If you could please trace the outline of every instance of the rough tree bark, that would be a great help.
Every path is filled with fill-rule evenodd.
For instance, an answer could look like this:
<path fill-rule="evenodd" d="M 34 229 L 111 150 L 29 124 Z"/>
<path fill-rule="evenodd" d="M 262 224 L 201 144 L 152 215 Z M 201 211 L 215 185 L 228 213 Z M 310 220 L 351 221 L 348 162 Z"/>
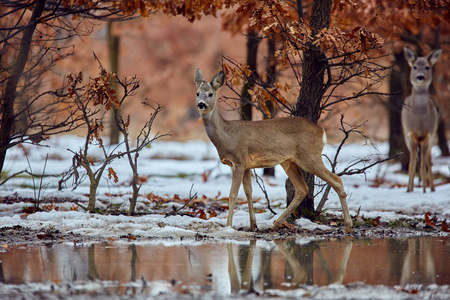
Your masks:
<path fill-rule="evenodd" d="M 275 53 L 276 49 L 275 37 L 267 40 L 268 42 L 268 51 L 266 71 L 267 75 L 267 83 L 269 86 L 273 86 L 277 78 L 276 65 Z M 275 170 L 274 166 L 269 168 L 264 168 L 263 173 L 266 176 L 275 176 Z M 266 105 L 271 115 L 271 118 L 273 118 L 275 113 L 275 105 L 271 102 L 267 102 Z"/>
<path fill-rule="evenodd" d="M 0 173 L 3 169 L 3 168 L 7 150 L 11 141 L 11 136 L 14 126 L 15 120 L 14 105 L 17 95 L 17 87 L 24 70 L 26 64 L 30 49 L 33 35 L 37 25 L 40 23 L 40 18 L 44 10 L 46 0 L 38 0 L 34 6 L 31 18 L 24 31 L 21 40 L 16 61 L 15 61 L 11 71 L 11 75 L 6 82 L 3 99 L 1 101 L 0 114 L 1 112 L 0 129 Z"/>
<path fill-rule="evenodd" d="M 306 118 L 315 123 L 319 120 L 320 114 L 321 101 L 325 91 L 324 76 L 328 63 L 324 54 L 319 48 L 310 43 L 303 52 L 302 75 L 302 80 L 300 93 L 297 102 L 296 109 L 294 115 Z M 332 0 L 315 0 L 312 6 L 310 20 L 310 26 L 318 31 L 324 28 L 328 27 L 331 15 Z M 311 219 L 315 217 L 314 210 L 314 175 L 301 171 L 309 188 L 309 192 L 296 211 L 296 217 L 304 216 Z M 295 191 L 291 182 L 287 179 L 286 183 L 287 199 L 287 205 L 292 201 Z M 301 22 L 303 21 L 300 1 L 298 1 L 299 17 Z"/>
<path fill-rule="evenodd" d="M 256 75 L 257 59 L 257 52 L 260 39 L 256 30 L 249 30 L 247 37 L 247 64 L 252 72 L 252 76 L 254 79 Z M 242 97 L 244 100 L 241 105 L 241 120 L 252 120 L 252 111 L 251 96 L 248 90 L 252 90 L 254 86 L 254 80 L 248 80 L 245 84 L 242 91 Z"/>
<path fill-rule="evenodd" d="M 114 36 L 112 32 L 112 22 L 109 22 L 107 26 L 109 57 L 111 72 L 118 74 L 119 49 L 119 44 L 120 40 L 118 36 Z M 115 109 L 110 109 L 110 117 L 111 121 L 109 137 L 110 137 L 110 144 L 119 144 L 119 131 L 118 126 L 115 121 Z M 118 91 L 116 82 L 114 82 L 112 88 L 117 92 Z"/>
<path fill-rule="evenodd" d="M 393 156 L 399 153 L 404 153 L 398 159 L 402 166 L 402 170 L 407 171 L 407 169 L 409 158 L 408 151 L 405 144 L 401 124 L 401 111 L 403 104 L 403 100 L 405 92 L 404 87 L 405 75 L 408 71 L 407 63 L 405 61 L 402 48 L 399 52 L 394 52 L 394 68 L 392 68 L 391 75 L 389 79 L 390 96 L 388 101 L 389 127 L 389 143 L 390 147 L 389 152 L 389 156 Z"/>

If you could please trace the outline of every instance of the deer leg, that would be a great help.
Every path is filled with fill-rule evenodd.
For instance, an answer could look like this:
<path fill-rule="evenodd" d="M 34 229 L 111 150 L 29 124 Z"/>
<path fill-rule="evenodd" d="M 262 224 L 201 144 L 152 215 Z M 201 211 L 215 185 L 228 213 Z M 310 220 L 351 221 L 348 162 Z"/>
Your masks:
<path fill-rule="evenodd" d="M 228 264 L 228 271 L 230 284 L 231 292 L 239 292 L 240 288 L 240 283 L 236 265 L 234 259 L 233 251 L 231 243 L 227 243 Z"/>
<path fill-rule="evenodd" d="M 256 227 L 256 221 L 255 214 L 253 206 L 252 193 L 251 173 L 251 169 L 247 169 L 244 171 L 243 184 L 244 190 L 247 199 L 250 218 L 250 229 L 255 231 Z"/>
<path fill-rule="evenodd" d="M 423 193 L 426 193 L 426 188 L 428 184 L 428 175 L 426 171 L 426 154 L 425 154 L 427 150 L 426 147 L 427 142 L 425 139 L 422 144 L 421 142 L 419 147 L 420 163 L 420 176 L 422 181 Z"/>
<path fill-rule="evenodd" d="M 242 182 L 245 169 L 243 167 L 237 166 L 232 166 L 232 182 L 230 190 L 229 199 L 229 212 L 227 220 L 227 226 L 232 226 L 232 221 L 234 212 L 234 208 L 237 198 L 240 186 Z"/>
<path fill-rule="evenodd" d="M 274 223 L 271 229 L 276 229 L 281 226 L 300 204 L 306 196 L 309 190 L 309 189 L 304 180 L 298 168 L 298 165 L 290 161 L 282 162 L 281 165 L 285 171 L 294 186 L 295 192 L 294 197 L 292 201 L 286 209 Z"/>
<path fill-rule="evenodd" d="M 434 181 L 432 170 L 432 166 L 431 151 L 431 147 L 430 145 L 427 155 L 426 160 L 428 168 L 427 167 L 429 176 L 431 191 L 432 192 L 436 191 L 435 190 Z"/>
<path fill-rule="evenodd" d="M 411 133 L 409 133 L 405 140 L 410 156 L 409 164 L 408 168 L 409 182 L 408 180 L 407 192 L 412 192 L 414 188 L 414 182 L 415 172 L 417 160 L 417 148 L 418 144 L 416 140 L 411 136 Z"/>
<path fill-rule="evenodd" d="M 346 199 L 347 195 L 344 189 L 341 178 L 327 169 L 325 166 L 324 166 L 320 156 L 320 162 L 317 158 L 316 164 L 307 170 L 306 171 L 311 173 L 317 176 L 329 184 L 335 191 L 338 195 L 340 200 L 342 210 L 344 219 L 345 231 L 349 233 L 353 232 L 352 225 L 352 220 L 349 211 Z"/>
<path fill-rule="evenodd" d="M 425 187 L 429 185 L 432 193 L 433 191 L 434 193 L 435 189 L 433 179 L 432 168 L 431 153 L 432 143 L 434 139 L 429 136 L 428 136 L 426 140 L 424 142 L 421 147 L 421 149 L 423 153 L 421 153 L 421 162 L 423 159 L 424 163 L 424 172 L 423 170 L 424 175 L 420 175 L 423 177 L 424 191 L 425 193 Z M 421 163 L 421 173 L 422 171 L 422 161 Z"/>

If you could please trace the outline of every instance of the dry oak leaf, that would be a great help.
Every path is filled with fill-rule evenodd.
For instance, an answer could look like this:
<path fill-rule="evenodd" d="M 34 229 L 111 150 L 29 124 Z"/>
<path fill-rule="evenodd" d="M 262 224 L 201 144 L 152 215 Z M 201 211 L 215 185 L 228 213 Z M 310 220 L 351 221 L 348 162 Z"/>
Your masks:
<path fill-rule="evenodd" d="M 114 183 L 117 183 L 119 181 L 118 177 L 116 173 L 113 169 L 114 168 L 109 167 L 111 168 L 108 168 L 108 179 L 111 180 L 111 178 L 114 178 Z"/>

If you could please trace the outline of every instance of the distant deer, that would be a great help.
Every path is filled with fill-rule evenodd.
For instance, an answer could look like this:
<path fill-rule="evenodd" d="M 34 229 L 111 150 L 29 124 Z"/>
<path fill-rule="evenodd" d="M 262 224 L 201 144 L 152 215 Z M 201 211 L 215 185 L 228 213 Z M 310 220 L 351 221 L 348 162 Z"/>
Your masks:
<path fill-rule="evenodd" d="M 215 146 L 217 150 L 222 163 L 230 166 L 232 170 L 232 182 L 229 197 L 229 212 L 226 226 L 232 226 L 233 212 L 239 189 L 242 182 L 247 199 L 250 216 L 250 229 L 256 229 L 256 222 L 252 198 L 251 173 L 250 169 L 270 167 L 280 164 L 284 169 L 295 188 L 295 196 L 291 203 L 274 223 L 272 228 L 276 229 L 280 227 L 299 205 L 308 193 L 308 188 L 300 172 L 300 168 L 319 177 L 330 185 L 339 195 L 343 213 L 346 232 L 352 232 L 352 221 L 348 210 L 344 188 L 341 179 L 324 166 L 321 155 L 326 139 L 325 131 L 320 127 L 304 118 L 298 117 L 288 117 L 257 121 L 226 120 L 220 115 L 217 100 L 218 92 L 224 83 L 224 75 L 222 71 L 215 75 L 211 82 L 206 81 L 201 71 L 196 69 L 194 80 L 197 86 L 196 103 L 203 120 L 207 135 Z"/>
<path fill-rule="evenodd" d="M 442 53 L 441 49 L 433 51 L 425 57 L 419 57 L 411 50 L 407 46 L 404 49 L 405 58 L 411 67 L 410 77 L 410 81 L 412 85 L 412 94 L 406 98 L 401 113 L 401 121 L 406 145 L 410 155 L 409 168 L 408 166 L 409 179 L 407 192 L 412 192 L 414 187 L 414 181 L 417 159 L 417 151 L 419 151 L 420 159 L 420 177 L 422 181 L 423 188 L 423 192 L 426 192 L 426 188 L 429 184 L 432 192 L 435 191 L 432 172 L 431 151 L 432 146 L 436 138 L 436 134 L 439 118 L 439 113 L 435 102 L 429 92 L 429 87 L 432 81 L 432 67 L 436 62 Z"/>

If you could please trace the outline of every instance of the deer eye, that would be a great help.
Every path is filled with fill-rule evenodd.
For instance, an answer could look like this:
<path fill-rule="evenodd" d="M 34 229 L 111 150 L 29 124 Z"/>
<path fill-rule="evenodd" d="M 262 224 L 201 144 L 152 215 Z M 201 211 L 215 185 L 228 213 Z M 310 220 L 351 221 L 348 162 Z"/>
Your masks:
<path fill-rule="evenodd" d="M 208 97 L 212 97 L 214 95 L 211 93 L 209 93 Z"/>
<path fill-rule="evenodd" d="M 199 96 L 199 92 L 196 93 L 197 97 Z"/>
<path fill-rule="evenodd" d="M 426 66 L 425 69 L 428 70 L 431 68 L 428 66 Z"/>
<path fill-rule="evenodd" d="M 417 68 L 418 67 L 414 66 L 413 69 L 416 70 Z"/>

